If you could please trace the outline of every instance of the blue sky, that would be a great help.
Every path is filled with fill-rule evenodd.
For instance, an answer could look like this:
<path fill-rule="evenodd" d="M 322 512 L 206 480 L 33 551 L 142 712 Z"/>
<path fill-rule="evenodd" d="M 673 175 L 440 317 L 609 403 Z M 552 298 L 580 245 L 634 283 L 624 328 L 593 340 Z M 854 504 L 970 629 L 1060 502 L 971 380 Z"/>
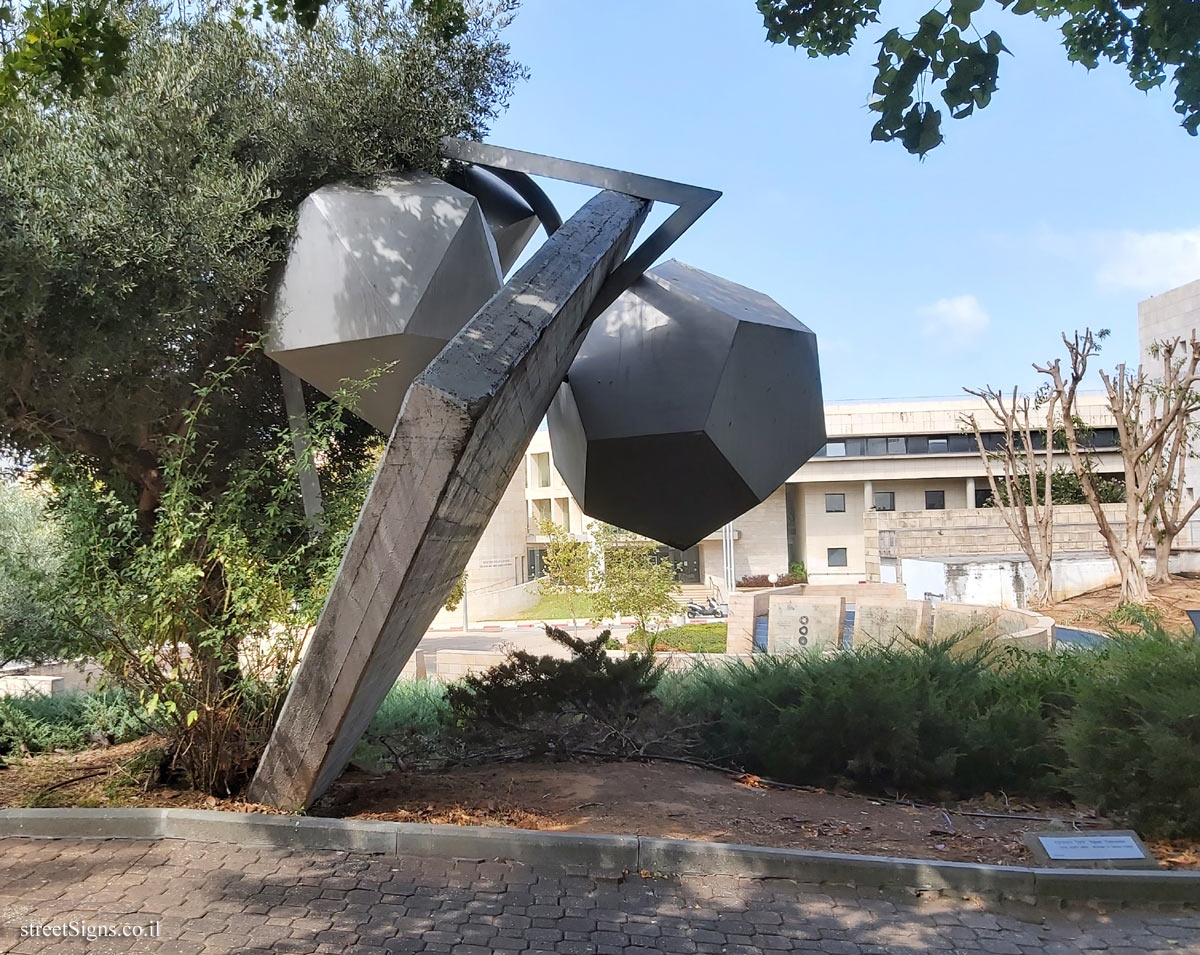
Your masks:
<path fill-rule="evenodd" d="M 506 38 L 531 73 L 488 138 L 496 143 L 720 188 L 725 195 L 670 253 L 681 260 L 770 294 L 818 333 L 826 399 L 958 395 L 963 385 L 1037 386 L 1030 364 L 1061 354 L 1060 330 L 1110 327 L 1103 364 L 1137 360 L 1136 302 L 1200 275 L 1200 143 L 1179 128 L 1169 91 L 1137 92 L 1120 68 L 1106 64 L 1091 73 L 1068 63 L 1051 26 L 984 7 L 1014 55 L 1002 57 L 999 91 L 990 107 L 967 121 L 945 121 L 946 142 L 921 163 L 896 144 L 871 144 L 866 103 L 873 77 L 874 43 L 861 44 L 851 55 L 826 61 L 767 43 L 753 0 L 526 0 Z M 884 5 L 885 26 L 867 28 L 863 37 L 872 41 L 889 26 L 907 24 L 930 5 L 894 0 Z M 546 186 L 566 212 L 587 195 L 576 187 Z"/>

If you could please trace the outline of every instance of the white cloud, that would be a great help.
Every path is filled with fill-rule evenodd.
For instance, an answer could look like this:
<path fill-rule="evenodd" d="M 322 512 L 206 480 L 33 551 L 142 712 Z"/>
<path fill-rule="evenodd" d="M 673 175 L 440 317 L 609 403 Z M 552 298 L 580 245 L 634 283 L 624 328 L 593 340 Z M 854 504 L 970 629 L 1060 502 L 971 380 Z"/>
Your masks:
<path fill-rule="evenodd" d="M 923 329 L 925 335 L 957 348 L 966 348 L 976 345 L 990 325 L 990 316 L 975 296 L 967 294 L 943 299 L 921 309 L 921 313 L 925 318 Z"/>
<path fill-rule="evenodd" d="M 1151 294 L 1157 294 L 1200 278 L 1200 228 L 1169 231 L 1141 232 L 1132 230 L 1093 231 L 1074 234 L 1047 232 L 1041 236 L 1041 244 L 1047 251 L 1086 264 L 1092 268 L 1097 285 L 1103 289 Z"/>

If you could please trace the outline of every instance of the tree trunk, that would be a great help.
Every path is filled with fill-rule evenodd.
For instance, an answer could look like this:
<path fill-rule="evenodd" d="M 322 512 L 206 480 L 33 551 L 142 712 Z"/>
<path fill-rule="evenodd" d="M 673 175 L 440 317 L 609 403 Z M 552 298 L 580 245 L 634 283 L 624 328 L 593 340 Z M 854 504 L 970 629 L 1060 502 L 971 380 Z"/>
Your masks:
<path fill-rule="evenodd" d="M 1169 583 L 1171 579 L 1169 567 L 1169 558 L 1173 542 L 1173 536 L 1161 532 L 1156 539 L 1155 546 L 1155 569 L 1152 579 L 1154 583 Z"/>
<path fill-rule="evenodd" d="M 1121 603 L 1147 604 L 1150 600 L 1150 592 L 1141 560 L 1141 555 L 1136 541 L 1127 541 L 1114 551 L 1121 577 Z"/>
<path fill-rule="evenodd" d="M 1053 602 L 1053 569 L 1052 560 L 1049 556 L 1042 554 L 1038 562 L 1034 564 L 1038 587 L 1034 600 L 1035 606 L 1045 606 Z"/>

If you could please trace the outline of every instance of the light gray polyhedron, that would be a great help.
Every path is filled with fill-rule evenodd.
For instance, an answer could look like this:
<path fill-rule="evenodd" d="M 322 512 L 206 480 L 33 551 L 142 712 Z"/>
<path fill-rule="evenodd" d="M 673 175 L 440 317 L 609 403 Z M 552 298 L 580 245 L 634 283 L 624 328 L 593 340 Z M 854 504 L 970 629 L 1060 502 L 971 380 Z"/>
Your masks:
<path fill-rule="evenodd" d="M 496 246 L 475 197 L 430 175 L 416 173 L 390 177 L 369 189 L 342 183 L 323 187 L 307 197 L 300 207 L 295 239 L 275 298 L 268 326 L 266 352 L 271 358 L 328 395 L 336 392 L 346 380 L 359 381 L 386 365 L 387 369 L 356 402 L 355 413 L 387 434 L 391 431 L 408 386 L 502 284 Z"/>
<path fill-rule="evenodd" d="M 672 260 L 646 273 L 595 321 L 548 415 L 554 463 L 585 514 L 684 550 L 767 498 L 826 441 L 816 335 L 766 295 Z"/>

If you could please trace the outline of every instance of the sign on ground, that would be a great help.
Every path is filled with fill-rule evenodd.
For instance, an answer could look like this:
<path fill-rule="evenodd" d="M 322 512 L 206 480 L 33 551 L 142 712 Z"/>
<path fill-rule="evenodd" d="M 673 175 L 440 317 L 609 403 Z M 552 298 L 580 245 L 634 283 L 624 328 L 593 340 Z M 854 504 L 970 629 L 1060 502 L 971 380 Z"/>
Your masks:
<path fill-rule="evenodd" d="M 1137 834 L 1129 829 L 1099 832 L 1032 832 L 1023 834 L 1023 842 L 1030 848 L 1039 864 L 1052 866 L 1067 867 L 1155 868 L 1157 863 Z"/>

